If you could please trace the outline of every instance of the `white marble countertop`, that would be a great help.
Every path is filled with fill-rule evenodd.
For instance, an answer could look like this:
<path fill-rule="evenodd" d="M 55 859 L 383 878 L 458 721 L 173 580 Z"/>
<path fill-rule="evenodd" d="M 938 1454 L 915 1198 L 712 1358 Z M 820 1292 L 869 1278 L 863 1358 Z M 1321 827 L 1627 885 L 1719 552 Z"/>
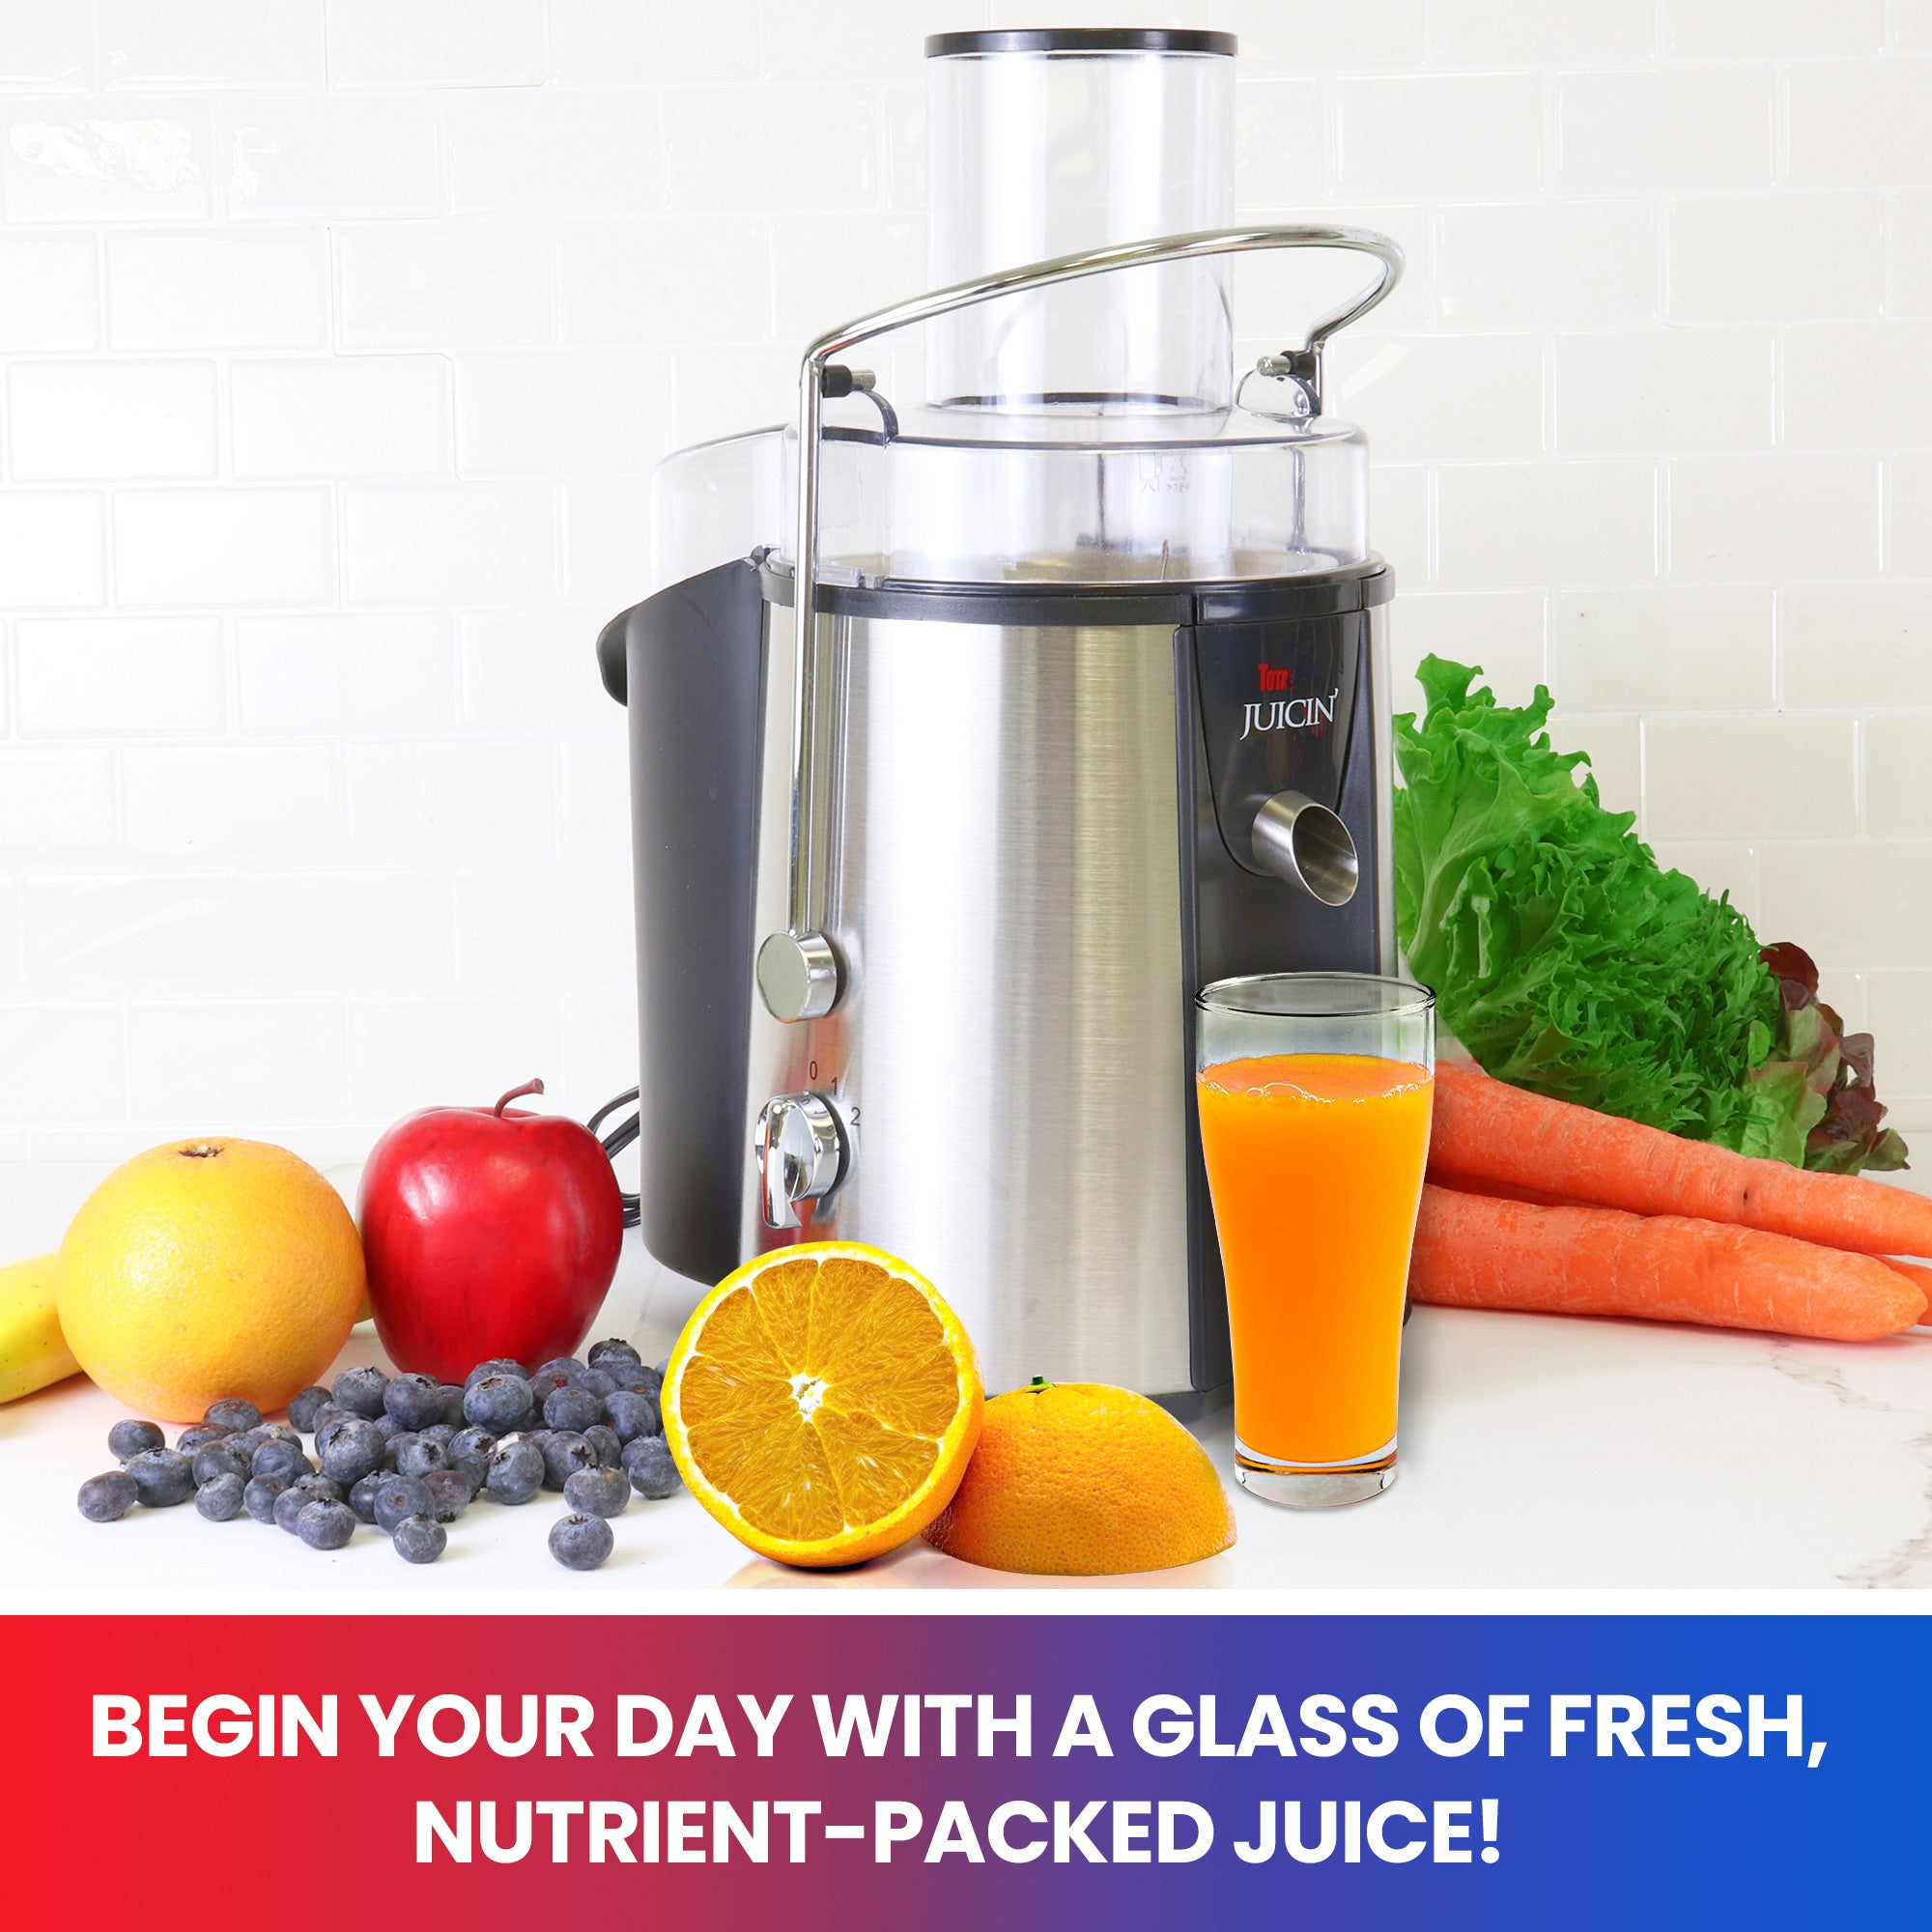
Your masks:
<path fill-rule="evenodd" d="M 1232 1552 L 1185 1570 L 1072 1585 L 1083 1591 L 1154 1587 L 1191 1590 L 1887 1588 L 1932 1585 L 1932 1330 L 1861 1346 L 1636 1323 L 1419 1308 L 1405 1343 L 1401 1479 L 1383 1497 L 1335 1513 L 1287 1512 L 1236 1492 L 1239 1539 Z M 633 1506 L 617 1521 L 613 1559 L 587 1577 L 561 1572 L 544 1545 L 562 1499 L 547 1494 L 522 1509 L 476 1505 L 454 1525 L 441 1562 L 412 1570 L 370 1531 L 330 1556 L 247 1519 L 209 1525 L 188 1505 L 97 1526 L 80 1519 L 73 1500 L 81 1480 L 112 1464 L 103 1443 L 120 1405 L 80 1378 L 0 1409 L 0 1607 L 161 1607 L 190 1592 L 246 1593 L 255 1607 L 394 1608 L 381 1594 L 461 1608 L 469 1593 L 522 1592 L 518 1607 L 633 1606 L 606 1594 L 764 1590 L 1065 1590 L 1066 1580 L 1020 1578 L 957 1563 L 918 1544 L 864 1570 L 826 1576 L 788 1572 L 748 1554 L 688 1497 Z M 662 1359 L 698 1290 L 650 1264 L 634 1239 L 593 1336 L 630 1333 L 647 1360 Z M 1198 1432 L 1232 1483 L 1232 1440 L 1225 1411 Z M 372 1329 L 354 1335 L 342 1362 L 381 1359 Z"/>

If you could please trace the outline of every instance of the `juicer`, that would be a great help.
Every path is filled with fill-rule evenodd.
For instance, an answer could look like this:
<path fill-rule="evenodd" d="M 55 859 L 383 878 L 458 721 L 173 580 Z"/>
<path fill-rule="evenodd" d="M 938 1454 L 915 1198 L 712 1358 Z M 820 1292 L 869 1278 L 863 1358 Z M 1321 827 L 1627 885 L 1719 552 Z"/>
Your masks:
<path fill-rule="evenodd" d="M 605 628 L 597 648 L 605 686 L 628 709 L 639 964 L 642 1237 L 663 1265 L 708 1282 L 768 1249 L 810 1238 L 863 1239 L 903 1256 L 934 1281 L 974 1336 L 990 1392 L 1040 1376 L 1129 1385 L 1187 1417 L 1225 1400 L 1231 1369 L 1224 1296 L 1193 1101 L 1193 995 L 1208 980 L 1278 970 L 1393 968 L 1387 569 L 1367 546 L 1364 439 L 1323 412 L 1323 347 L 1393 287 L 1403 256 L 1388 238 L 1351 228 L 1233 224 L 1233 36 L 1139 29 L 948 34 L 927 41 L 930 292 L 825 332 L 804 355 L 796 423 L 721 440 L 668 457 L 651 480 L 650 594 Z M 1372 285 L 1234 380 L 1231 266 L 1237 255 L 1299 248 L 1354 250 L 1374 262 Z"/>

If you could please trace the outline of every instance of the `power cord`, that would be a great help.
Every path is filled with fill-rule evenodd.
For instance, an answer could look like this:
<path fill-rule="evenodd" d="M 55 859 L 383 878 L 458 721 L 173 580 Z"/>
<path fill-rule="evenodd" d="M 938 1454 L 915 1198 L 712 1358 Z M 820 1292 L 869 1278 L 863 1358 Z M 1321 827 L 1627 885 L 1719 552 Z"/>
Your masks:
<path fill-rule="evenodd" d="M 608 1156 L 612 1160 L 639 1139 L 640 1132 L 640 1114 L 635 1113 L 606 1135 L 600 1135 L 600 1142 Z M 639 1089 L 635 1086 L 607 1103 L 591 1116 L 586 1124 L 589 1131 L 597 1135 L 604 1122 L 623 1108 L 639 1102 Z M 640 1199 L 639 1194 L 620 1191 L 623 1208 L 623 1225 L 627 1228 L 638 1226 L 640 1216 Z"/>

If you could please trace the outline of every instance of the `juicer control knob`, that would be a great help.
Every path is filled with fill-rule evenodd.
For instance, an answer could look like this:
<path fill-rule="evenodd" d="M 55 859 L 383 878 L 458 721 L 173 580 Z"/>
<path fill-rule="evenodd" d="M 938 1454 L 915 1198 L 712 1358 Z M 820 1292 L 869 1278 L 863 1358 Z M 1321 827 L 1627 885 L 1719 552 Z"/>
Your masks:
<path fill-rule="evenodd" d="M 759 1168 L 764 1219 L 770 1228 L 790 1229 L 801 1226 L 798 1205 L 829 1195 L 842 1177 L 846 1156 L 844 1134 L 833 1107 L 817 1094 L 797 1094 L 775 1096 L 758 1114 L 753 1150 Z"/>
<path fill-rule="evenodd" d="M 772 1016 L 786 1022 L 821 1017 L 837 1004 L 841 988 L 838 961 L 829 942 L 819 933 L 784 931 L 771 934 L 763 942 L 756 956 L 755 975 L 761 998 Z"/>
<path fill-rule="evenodd" d="M 1337 813 L 1297 792 L 1285 789 L 1267 800 L 1257 814 L 1251 837 L 1254 863 L 1264 870 L 1302 888 L 1324 906 L 1338 907 L 1351 900 L 1359 882 L 1359 864 L 1354 844 L 1346 825 Z"/>

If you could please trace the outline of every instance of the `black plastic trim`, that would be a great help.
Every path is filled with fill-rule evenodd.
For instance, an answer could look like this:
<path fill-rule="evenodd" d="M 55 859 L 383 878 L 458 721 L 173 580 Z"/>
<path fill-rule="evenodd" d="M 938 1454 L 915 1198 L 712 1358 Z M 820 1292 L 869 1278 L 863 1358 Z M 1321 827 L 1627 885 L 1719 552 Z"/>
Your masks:
<path fill-rule="evenodd" d="M 969 31 L 928 35 L 923 49 L 926 59 L 1006 53 L 1083 53 L 1138 52 L 1208 54 L 1232 57 L 1237 53 L 1237 37 L 1231 33 L 1208 30 L 1144 28 L 1095 28 Z"/>
<path fill-rule="evenodd" d="M 1044 582 L 1037 584 L 927 584 L 889 579 L 875 585 L 818 584 L 817 607 L 829 614 L 888 620 L 904 619 L 1038 628 L 1149 624 L 1196 625 L 1269 621 L 1340 614 L 1386 604 L 1394 595 L 1394 576 L 1378 556 L 1361 563 L 1304 577 L 1162 587 L 1144 583 L 1106 585 Z M 792 600 L 792 575 L 765 561 L 758 570 L 765 601 L 789 608 Z"/>

